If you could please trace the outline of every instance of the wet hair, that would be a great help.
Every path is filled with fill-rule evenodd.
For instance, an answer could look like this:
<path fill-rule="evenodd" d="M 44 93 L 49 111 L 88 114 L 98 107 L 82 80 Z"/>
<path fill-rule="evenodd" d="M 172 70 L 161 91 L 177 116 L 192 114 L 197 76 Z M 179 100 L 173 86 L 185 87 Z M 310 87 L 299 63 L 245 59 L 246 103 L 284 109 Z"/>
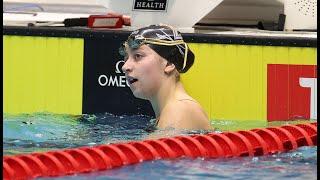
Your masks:
<path fill-rule="evenodd" d="M 171 27 L 167 25 L 149 25 L 151 26 L 144 27 L 134 31 L 131 33 L 127 40 L 120 49 L 119 51 L 121 55 L 126 56 L 126 48 L 134 49 L 138 49 L 141 45 L 146 44 L 158 54 L 169 62 L 174 64 L 176 68 L 179 73 L 184 73 L 188 71 L 193 64 L 195 56 L 186 43 L 184 42 L 180 32 Z"/>

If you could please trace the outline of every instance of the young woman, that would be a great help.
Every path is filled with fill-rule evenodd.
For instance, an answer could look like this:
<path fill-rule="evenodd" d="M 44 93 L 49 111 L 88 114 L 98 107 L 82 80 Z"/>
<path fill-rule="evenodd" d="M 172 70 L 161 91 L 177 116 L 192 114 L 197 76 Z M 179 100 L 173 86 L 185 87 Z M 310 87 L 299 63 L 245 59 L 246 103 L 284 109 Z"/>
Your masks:
<path fill-rule="evenodd" d="M 165 128 L 186 129 L 211 129 L 210 122 L 206 113 L 198 102 L 189 95 L 188 95 L 180 81 L 180 73 L 186 73 L 194 62 L 194 55 L 183 40 L 181 34 L 171 27 L 164 25 L 152 25 L 137 30 L 131 33 L 127 40 L 120 49 L 120 53 L 125 57 L 125 63 L 122 68 L 126 75 L 126 78 L 135 97 L 148 100 L 150 101 L 156 116 L 156 127 L 161 129 Z"/>

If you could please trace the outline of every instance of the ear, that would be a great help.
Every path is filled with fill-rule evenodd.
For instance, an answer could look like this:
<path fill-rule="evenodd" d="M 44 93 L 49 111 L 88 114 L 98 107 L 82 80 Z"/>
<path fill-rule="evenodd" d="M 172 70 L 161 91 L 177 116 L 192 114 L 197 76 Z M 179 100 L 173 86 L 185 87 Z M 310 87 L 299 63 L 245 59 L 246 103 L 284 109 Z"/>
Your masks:
<path fill-rule="evenodd" d="M 171 74 L 175 69 L 175 65 L 173 63 L 167 62 L 167 63 L 164 70 L 166 74 Z"/>

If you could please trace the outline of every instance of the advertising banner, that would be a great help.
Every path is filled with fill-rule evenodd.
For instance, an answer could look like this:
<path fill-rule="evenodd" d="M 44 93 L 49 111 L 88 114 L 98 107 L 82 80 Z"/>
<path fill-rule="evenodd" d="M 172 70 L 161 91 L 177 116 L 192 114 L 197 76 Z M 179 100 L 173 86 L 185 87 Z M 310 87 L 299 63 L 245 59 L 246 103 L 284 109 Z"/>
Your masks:
<path fill-rule="evenodd" d="M 106 112 L 118 115 L 122 115 L 141 114 L 153 116 L 153 113 L 151 105 L 148 101 L 135 98 L 132 93 L 126 80 L 125 75 L 122 71 L 121 68 L 124 62 L 122 57 L 118 52 L 120 45 L 127 39 L 127 35 L 123 36 L 109 36 L 105 38 L 89 38 L 85 40 L 84 68 L 83 95 L 83 113 L 99 113 Z"/>

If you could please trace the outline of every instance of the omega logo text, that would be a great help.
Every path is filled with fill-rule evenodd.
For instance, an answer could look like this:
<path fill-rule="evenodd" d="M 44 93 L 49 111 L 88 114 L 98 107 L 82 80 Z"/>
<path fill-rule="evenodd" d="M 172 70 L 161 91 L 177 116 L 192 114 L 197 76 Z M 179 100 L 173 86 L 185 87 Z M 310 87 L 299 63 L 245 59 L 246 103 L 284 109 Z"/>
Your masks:
<path fill-rule="evenodd" d="M 126 80 L 125 76 L 123 75 L 118 75 L 119 74 L 123 74 L 121 68 L 125 61 L 121 60 L 117 62 L 115 66 L 115 72 L 117 75 L 109 75 L 101 74 L 98 78 L 98 82 L 100 86 L 117 87 L 129 87 L 129 83 Z"/>

